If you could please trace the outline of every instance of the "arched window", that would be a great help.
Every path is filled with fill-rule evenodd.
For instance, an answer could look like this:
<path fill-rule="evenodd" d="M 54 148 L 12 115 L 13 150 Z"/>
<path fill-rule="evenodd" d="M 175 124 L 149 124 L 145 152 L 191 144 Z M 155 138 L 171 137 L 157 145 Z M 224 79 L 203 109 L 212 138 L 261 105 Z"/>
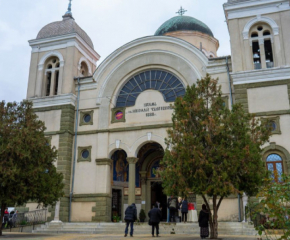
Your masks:
<path fill-rule="evenodd" d="M 273 154 L 268 155 L 266 159 L 267 170 L 268 169 L 271 173 L 272 171 L 271 176 L 275 181 L 280 182 L 281 180 L 281 176 L 283 173 L 283 160 L 281 156 L 275 153 L 271 153 Z"/>
<path fill-rule="evenodd" d="M 259 23 L 259 24 L 254 25 L 251 29 L 249 33 L 251 37 L 250 39 L 252 47 L 253 61 L 254 69 L 269 68 L 273 68 L 274 66 L 274 62 L 272 44 L 273 40 L 272 33 L 271 34 L 272 30 L 268 25 L 263 23 Z"/>
<path fill-rule="evenodd" d="M 84 77 L 88 76 L 88 71 L 89 73 L 87 64 L 83 61 L 84 62 L 81 62 L 80 70 L 81 76 L 85 76 Z"/>
<path fill-rule="evenodd" d="M 60 63 L 58 58 L 57 57 L 53 57 L 49 59 L 48 60 L 46 63 L 45 74 L 46 76 L 45 81 L 45 96 L 48 96 L 57 95 L 58 91 L 59 77 L 59 71 Z"/>
<path fill-rule="evenodd" d="M 177 77 L 170 73 L 166 71 L 158 70 L 150 70 L 140 73 L 129 79 L 120 92 L 117 100 L 116 107 L 127 107 L 134 106 L 136 100 L 140 93 L 146 90 L 151 89 L 159 91 L 163 95 L 165 102 L 174 102 L 176 98 L 185 94 L 185 88 L 182 83 Z"/>

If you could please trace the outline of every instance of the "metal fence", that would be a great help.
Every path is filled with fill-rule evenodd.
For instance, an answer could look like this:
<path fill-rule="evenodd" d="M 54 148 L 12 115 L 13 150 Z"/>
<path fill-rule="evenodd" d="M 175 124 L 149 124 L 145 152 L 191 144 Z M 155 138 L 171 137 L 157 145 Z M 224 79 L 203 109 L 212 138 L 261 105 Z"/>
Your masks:
<path fill-rule="evenodd" d="M 14 227 L 15 226 L 32 225 L 39 224 L 43 223 L 47 221 L 47 209 L 43 209 L 41 210 L 37 210 L 24 213 L 17 213 L 17 217 L 15 222 L 13 222 Z"/>

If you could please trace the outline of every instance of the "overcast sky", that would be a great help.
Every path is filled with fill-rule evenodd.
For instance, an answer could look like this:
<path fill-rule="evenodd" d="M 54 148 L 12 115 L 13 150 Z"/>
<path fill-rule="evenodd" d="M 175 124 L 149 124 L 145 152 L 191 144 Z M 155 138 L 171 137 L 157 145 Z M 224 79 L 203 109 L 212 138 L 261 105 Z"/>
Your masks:
<path fill-rule="evenodd" d="M 177 15 L 176 13 L 181 6 L 187 10 L 186 15 L 194 17 L 200 20 L 209 26 L 215 36 L 220 42 L 219 56 L 230 55 L 229 36 L 222 5 L 227 0 L 101 0 L 72 0 L 72 10 L 73 16 L 78 24 L 86 31 L 93 41 L 96 51 L 102 56 L 98 64 L 103 60 L 111 53 L 119 47 L 132 40 L 145 36 L 154 35 L 155 31 L 167 20 Z M 11 101 L 20 101 L 26 97 L 30 60 L 31 49 L 27 40 L 35 39 L 41 28 L 47 24 L 56 21 L 62 20 L 62 16 L 66 12 L 68 4 L 68 0 L 0 0 L 0 71 L 1 75 L 0 82 L 0 100 Z"/>

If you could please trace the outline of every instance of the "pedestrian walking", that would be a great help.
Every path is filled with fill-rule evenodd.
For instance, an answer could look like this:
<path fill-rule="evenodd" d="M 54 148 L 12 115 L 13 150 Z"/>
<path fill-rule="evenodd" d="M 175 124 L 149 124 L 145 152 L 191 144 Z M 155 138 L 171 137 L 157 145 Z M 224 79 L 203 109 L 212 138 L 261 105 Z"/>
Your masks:
<path fill-rule="evenodd" d="M 200 212 L 198 221 L 199 223 L 200 231 L 200 235 L 202 239 L 204 239 L 209 236 L 209 223 L 208 225 L 209 219 L 209 213 L 207 209 L 205 204 L 202 205 L 202 210 Z"/>
<path fill-rule="evenodd" d="M 159 237 L 159 224 L 162 219 L 162 214 L 160 209 L 159 209 L 157 204 L 156 204 L 153 209 L 151 209 L 148 213 L 150 223 L 152 226 L 152 237 L 154 237 L 154 231 L 156 228 L 156 236 Z"/>
<path fill-rule="evenodd" d="M 187 221 L 188 207 L 188 203 L 186 199 L 184 197 L 181 204 L 181 206 L 182 220 L 185 224 Z"/>
<path fill-rule="evenodd" d="M 171 221 L 175 222 L 175 214 L 177 206 L 177 198 L 173 196 L 171 196 L 171 198 L 169 200 L 169 206 L 170 214 L 170 218 L 174 220 Z"/>
<path fill-rule="evenodd" d="M 18 210 L 16 210 L 12 217 L 12 226 L 15 227 L 16 227 L 16 222 L 17 218 Z"/>
<path fill-rule="evenodd" d="M 124 238 L 125 237 L 128 235 L 128 230 L 130 224 L 130 236 L 133 237 L 133 227 L 134 223 L 137 219 L 137 210 L 135 204 L 136 203 L 133 203 L 129 206 L 128 206 L 125 212 L 125 219 L 126 225 Z"/>

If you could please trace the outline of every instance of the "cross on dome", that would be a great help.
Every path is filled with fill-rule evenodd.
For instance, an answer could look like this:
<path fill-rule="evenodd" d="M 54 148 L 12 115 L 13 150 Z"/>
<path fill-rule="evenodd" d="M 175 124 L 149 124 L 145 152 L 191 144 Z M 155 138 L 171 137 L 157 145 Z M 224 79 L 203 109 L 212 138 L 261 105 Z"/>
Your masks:
<path fill-rule="evenodd" d="M 67 10 L 66 14 L 72 14 L 71 9 L 71 1 L 73 0 L 69 0 L 68 11 Z"/>
<path fill-rule="evenodd" d="M 181 6 L 178 12 L 175 12 L 181 16 L 183 16 L 186 11 L 187 13 L 187 10 L 183 9 L 182 6 Z"/>

